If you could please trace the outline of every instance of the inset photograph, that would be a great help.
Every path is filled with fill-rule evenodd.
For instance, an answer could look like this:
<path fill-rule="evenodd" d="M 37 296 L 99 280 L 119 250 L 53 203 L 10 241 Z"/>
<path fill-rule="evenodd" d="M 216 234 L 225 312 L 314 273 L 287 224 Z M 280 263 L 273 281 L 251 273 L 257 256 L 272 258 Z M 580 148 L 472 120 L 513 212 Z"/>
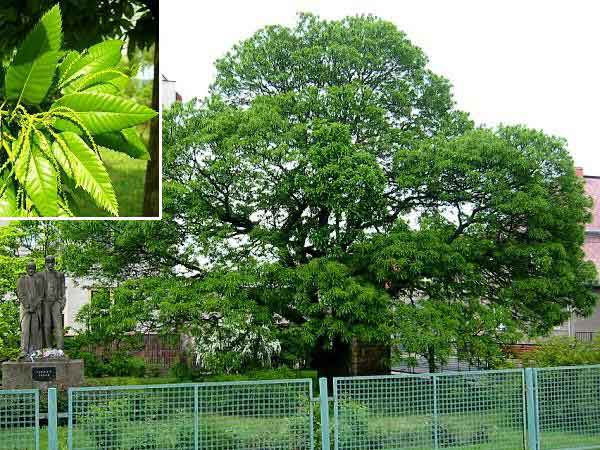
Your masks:
<path fill-rule="evenodd" d="M 158 0 L 115 2 L 30 1 L 8 0 L 0 4 L 0 164 L 0 218 L 160 218 L 160 167 L 158 101 Z"/>

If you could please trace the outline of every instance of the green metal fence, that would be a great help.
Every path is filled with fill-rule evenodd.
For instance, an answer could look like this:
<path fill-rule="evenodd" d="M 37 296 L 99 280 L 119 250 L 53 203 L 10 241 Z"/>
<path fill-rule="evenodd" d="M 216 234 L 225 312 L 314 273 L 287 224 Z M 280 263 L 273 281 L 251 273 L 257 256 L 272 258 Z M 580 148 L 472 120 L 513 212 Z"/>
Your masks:
<path fill-rule="evenodd" d="M 576 449 L 580 450 L 589 449 L 600 449 L 600 365 L 595 366 L 586 366 L 534 369 L 535 376 L 534 380 L 536 397 L 534 401 L 537 425 L 538 447 L 543 450 Z"/>
<path fill-rule="evenodd" d="M 319 380 L 320 399 L 314 399 L 312 381 L 308 379 L 225 383 L 176 384 L 169 385 L 71 388 L 68 394 L 68 450 L 176 450 L 312 450 L 319 444 L 323 450 L 330 450 L 330 443 L 337 450 L 433 450 L 449 448 L 469 450 L 600 450 L 600 366 L 587 366 L 514 370 L 338 378 L 333 379 L 333 399 L 329 398 L 327 379 Z M 40 450 L 39 395 L 37 390 L 0 391 L 0 450 Z M 51 388 L 48 393 L 48 450 L 58 450 L 57 391 Z M 320 439 L 316 441 L 313 405 L 320 401 L 319 415 Z"/>
<path fill-rule="evenodd" d="M 39 395 L 37 390 L 0 390 L 0 450 L 25 450 L 39 449 Z"/>
<path fill-rule="evenodd" d="M 312 450 L 314 446 L 314 435 L 312 389 L 312 379 L 253 382 L 215 383 L 91 388 L 74 388 L 69 390 L 69 450 L 88 450 L 181 449 L 226 450 L 245 449 Z"/>
<path fill-rule="evenodd" d="M 524 375 L 522 370 L 476 372 L 341 378 L 334 378 L 334 440 L 335 450 L 400 449 L 424 449 L 457 448 L 507 450 L 521 449 L 525 447 L 525 428 Z"/>

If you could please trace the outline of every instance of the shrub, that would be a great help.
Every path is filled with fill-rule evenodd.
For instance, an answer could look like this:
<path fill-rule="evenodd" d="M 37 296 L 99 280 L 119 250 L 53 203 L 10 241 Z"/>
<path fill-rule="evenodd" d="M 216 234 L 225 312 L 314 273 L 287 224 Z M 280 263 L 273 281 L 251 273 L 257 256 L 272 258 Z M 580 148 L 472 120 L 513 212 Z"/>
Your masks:
<path fill-rule="evenodd" d="M 101 377 L 106 375 L 106 366 L 99 357 L 95 354 L 91 352 L 79 352 L 75 353 L 71 353 L 71 356 L 76 358 L 83 359 L 84 365 L 85 375 L 91 377 Z"/>
<path fill-rule="evenodd" d="M 113 357 L 106 363 L 106 375 L 111 376 L 120 376 L 143 377 L 146 372 L 146 368 L 145 361 L 141 358 L 131 356 L 123 352 L 118 352 L 113 354 Z"/>
<path fill-rule="evenodd" d="M 184 362 L 180 361 L 172 366 L 169 371 L 170 376 L 174 377 L 180 380 L 193 380 L 201 377 L 201 373 L 198 370 L 194 369 Z"/>
<path fill-rule="evenodd" d="M 530 367 L 551 367 L 596 364 L 600 364 L 600 334 L 591 342 L 584 342 L 571 337 L 566 337 L 562 336 L 549 338 L 541 343 L 537 349 L 528 353 L 523 356 L 523 364 Z"/>

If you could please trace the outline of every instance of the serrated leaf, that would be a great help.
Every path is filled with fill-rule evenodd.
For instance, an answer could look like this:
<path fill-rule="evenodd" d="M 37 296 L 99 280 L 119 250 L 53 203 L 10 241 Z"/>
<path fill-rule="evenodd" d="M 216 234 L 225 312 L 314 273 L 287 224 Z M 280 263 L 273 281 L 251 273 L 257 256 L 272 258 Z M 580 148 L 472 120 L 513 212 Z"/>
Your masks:
<path fill-rule="evenodd" d="M 114 95 L 118 95 L 124 89 L 118 87 L 114 84 L 104 83 L 100 83 L 87 88 L 82 90 L 79 92 L 92 93 L 104 93 Z"/>
<path fill-rule="evenodd" d="M 60 198 L 58 205 L 59 213 L 59 217 L 73 217 L 72 211 L 67 206 L 65 202 L 61 199 Z"/>
<path fill-rule="evenodd" d="M 123 90 L 129 81 L 129 77 L 120 71 L 109 69 L 102 71 L 82 76 L 71 83 L 62 90 L 66 93 L 84 92 L 102 92 L 112 94 L 116 94 Z"/>
<path fill-rule="evenodd" d="M 60 50 L 62 43 L 62 22 L 60 9 L 58 3 L 43 15 L 39 22 L 35 25 L 33 29 L 27 36 L 19 48 L 15 57 L 16 61 L 33 60 L 38 56 L 46 52 Z"/>
<path fill-rule="evenodd" d="M 59 80 L 63 78 L 64 75 L 76 61 L 80 58 L 80 54 L 76 51 L 68 51 L 61 62 L 58 68 L 58 76 Z"/>
<path fill-rule="evenodd" d="M 9 100 L 17 100 L 27 104 L 35 105 L 41 103 L 45 98 L 54 78 L 57 63 L 61 55 L 61 52 L 48 52 L 28 63 L 17 65 L 14 64 L 9 67 L 5 77 L 6 85 L 6 95 Z"/>
<path fill-rule="evenodd" d="M 116 67 L 119 63 L 121 59 L 121 50 L 124 42 L 120 40 L 108 40 L 90 47 L 73 63 L 61 73 L 59 80 L 59 85 L 63 87 L 80 77 L 89 74 Z"/>
<path fill-rule="evenodd" d="M 62 43 L 62 24 L 59 6 L 57 5 L 46 13 L 27 36 L 19 48 L 5 76 L 5 85 L 6 97 L 10 100 L 20 100 L 30 104 L 39 104 L 46 95 L 54 76 L 56 65 L 61 54 L 59 51 Z"/>
<path fill-rule="evenodd" d="M 78 186 L 82 188 L 102 207 L 114 215 L 118 215 L 118 204 L 112 183 L 104 165 L 100 158 L 86 143 L 82 138 L 75 133 L 71 132 L 64 132 L 59 134 L 63 145 L 58 140 L 53 143 L 52 150 L 54 155 L 59 163 L 63 168 L 66 174 L 74 180 Z"/>
<path fill-rule="evenodd" d="M 145 122 L 155 117 L 157 113 L 148 107 L 138 104 L 131 100 L 103 93 L 75 93 L 60 98 L 52 105 L 51 110 L 61 107 L 66 107 L 76 112 L 78 118 L 91 134 L 94 135 L 122 130 Z M 54 125 L 56 129 L 63 131 L 71 131 L 81 135 L 86 134 L 75 123 L 65 119 L 56 119 Z"/>
<path fill-rule="evenodd" d="M 94 137 L 95 142 L 99 145 L 118 152 L 124 153 L 135 159 L 148 160 L 149 158 L 149 154 L 145 144 L 140 137 L 135 128 L 129 128 L 117 132 L 101 134 Z"/>
<path fill-rule="evenodd" d="M 8 180 L 5 192 L 0 196 L 0 217 L 14 217 L 19 215 L 15 188 L 12 180 Z M 0 189 L 7 181 L 5 176 L 0 176 Z"/>
<path fill-rule="evenodd" d="M 15 174 L 17 179 L 25 189 L 35 208 L 39 211 L 42 216 L 57 216 L 58 212 L 58 197 L 56 173 L 55 169 L 51 161 L 44 156 L 40 148 L 39 139 L 27 135 L 21 138 L 21 149 L 19 154 L 15 163 Z"/>

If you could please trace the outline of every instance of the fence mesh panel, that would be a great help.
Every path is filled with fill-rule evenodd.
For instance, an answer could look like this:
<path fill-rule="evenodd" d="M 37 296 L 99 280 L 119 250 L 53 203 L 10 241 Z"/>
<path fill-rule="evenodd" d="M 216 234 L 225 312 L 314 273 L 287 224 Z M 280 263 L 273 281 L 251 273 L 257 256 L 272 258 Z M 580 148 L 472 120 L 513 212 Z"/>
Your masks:
<path fill-rule="evenodd" d="M 522 371 L 489 371 L 454 374 L 436 374 L 376 377 L 338 378 L 334 380 L 334 441 L 336 450 L 397 449 L 425 449 L 454 448 L 512 450 L 524 448 L 524 381 Z"/>
<path fill-rule="evenodd" d="M 105 450 L 174 449 L 233 450 L 237 449 L 292 450 L 313 450 L 313 427 L 312 384 L 311 379 L 267 382 L 213 383 L 141 387 L 105 388 L 79 388 L 69 390 L 69 449 L 74 450 L 89 450 L 101 448 Z"/>
<path fill-rule="evenodd" d="M 600 448 L 600 366 L 545 368 L 536 370 L 537 400 L 537 410 L 541 448 L 545 450 L 588 448 Z"/>
<path fill-rule="evenodd" d="M 39 395 L 37 390 L 20 390 L 16 391 L 0 390 L 0 450 L 24 450 L 39 449 Z"/>

